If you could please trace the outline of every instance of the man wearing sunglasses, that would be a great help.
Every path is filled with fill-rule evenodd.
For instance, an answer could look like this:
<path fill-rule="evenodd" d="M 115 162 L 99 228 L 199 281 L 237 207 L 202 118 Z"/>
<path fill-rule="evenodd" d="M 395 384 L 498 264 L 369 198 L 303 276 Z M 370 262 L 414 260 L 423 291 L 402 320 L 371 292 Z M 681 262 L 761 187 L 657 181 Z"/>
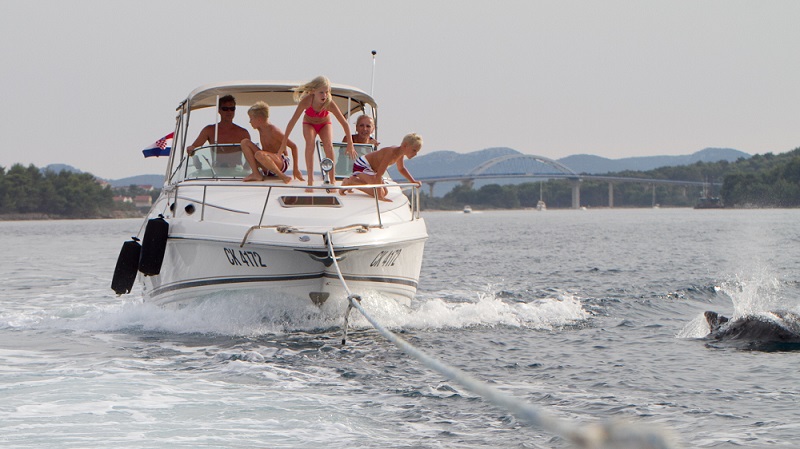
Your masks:
<path fill-rule="evenodd" d="M 216 125 L 208 125 L 204 127 L 197 138 L 191 145 L 187 146 L 187 152 L 189 156 L 193 155 L 196 148 L 202 146 L 207 142 L 213 144 L 238 144 L 245 139 L 250 139 L 250 135 L 248 130 L 233 123 L 236 105 L 235 98 L 231 95 L 225 95 L 219 99 L 219 110 L 220 122 Z M 216 158 L 213 165 L 220 167 L 234 167 L 238 165 L 242 165 L 242 155 L 240 146 L 233 147 L 225 146 L 216 149 Z M 215 143 L 215 134 L 217 138 Z"/>

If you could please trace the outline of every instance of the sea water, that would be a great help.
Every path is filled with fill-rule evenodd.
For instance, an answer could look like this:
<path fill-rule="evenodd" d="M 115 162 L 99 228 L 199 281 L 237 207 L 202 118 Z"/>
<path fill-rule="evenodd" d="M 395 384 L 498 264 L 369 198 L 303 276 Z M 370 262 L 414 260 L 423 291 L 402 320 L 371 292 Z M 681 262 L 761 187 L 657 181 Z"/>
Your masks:
<path fill-rule="evenodd" d="M 408 308 L 390 304 L 373 294 L 365 294 L 363 305 L 376 319 L 431 356 L 565 422 L 580 427 L 613 420 L 665 429 L 682 447 L 795 447 L 800 439 L 800 384 L 797 380 L 798 347 L 752 348 L 702 338 L 709 332 L 701 313 L 710 309 L 731 317 L 780 309 L 800 312 L 800 210 L 699 210 L 658 209 L 438 212 L 424 212 L 429 231 L 418 296 Z M 341 317 L 327 315 L 309 304 L 286 303 L 266 310 L 259 296 L 225 297 L 174 312 L 142 303 L 140 289 L 118 298 L 109 287 L 119 248 L 141 226 L 141 220 L 83 220 L 71 221 L 0 222 L 0 446 L 7 448 L 385 448 L 573 447 L 560 436 L 527 423 L 419 363 L 379 335 L 364 318 L 353 312 L 347 345 L 341 346 Z"/>

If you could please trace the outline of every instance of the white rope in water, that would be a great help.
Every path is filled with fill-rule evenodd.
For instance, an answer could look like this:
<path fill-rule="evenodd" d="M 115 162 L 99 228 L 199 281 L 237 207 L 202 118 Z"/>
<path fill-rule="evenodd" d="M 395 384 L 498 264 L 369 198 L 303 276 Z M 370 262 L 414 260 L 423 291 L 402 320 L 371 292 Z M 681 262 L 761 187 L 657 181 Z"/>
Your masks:
<path fill-rule="evenodd" d="M 360 303 L 360 298 L 349 290 L 338 264 L 332 243 L 331 234 L 327 232 L 326 237 L 329 253 L 343 287 L 347 293 L 349 303 L 345 323 L 343 344 L 346 340 L 347 328 L 347 317 L 354 306 L 381 335 L 427 367 L 456 382 L 471 392 L 480 396 L 497 406 L 510 412 L 514 415 L 532 425 L 561 436 L 581 448 L 601 449 L 606 448 L 622 449 L 626 448 L 649 449 L 673 449 L 678 447 L 670 437 L 660 430 L 624 422 L 609 422 L 581 427 L 549 415 L 530 404 L 525 403 L 470 376 L 464 372 L 433 358 L 390 331 L 368 314 Z"/>

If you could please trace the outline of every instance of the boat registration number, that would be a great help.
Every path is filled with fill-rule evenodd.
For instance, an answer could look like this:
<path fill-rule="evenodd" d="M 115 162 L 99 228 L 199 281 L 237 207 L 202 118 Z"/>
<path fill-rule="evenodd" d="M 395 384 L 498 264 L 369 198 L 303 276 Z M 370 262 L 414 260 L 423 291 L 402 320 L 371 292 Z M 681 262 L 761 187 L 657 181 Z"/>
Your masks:
<path fill-rule="evenodd" d="M 396 249 L 398 250 L 386 251 L 381 251 L 373 260 L 370 265 L 370 267 L 383 267 L 394 266 L 396 262 L 402 251 L 402 249 Z"/>
<path fill-rule="evenodd" d="M 237 266 L 260 267 L 267 267 L 267 265 L 263 263 L 263 259 L 259 253 L 255 251 L 249 251 L 237 250 L 229 248 L 224 248 L 224 252 L 227 259 L 231 265 Z"/>

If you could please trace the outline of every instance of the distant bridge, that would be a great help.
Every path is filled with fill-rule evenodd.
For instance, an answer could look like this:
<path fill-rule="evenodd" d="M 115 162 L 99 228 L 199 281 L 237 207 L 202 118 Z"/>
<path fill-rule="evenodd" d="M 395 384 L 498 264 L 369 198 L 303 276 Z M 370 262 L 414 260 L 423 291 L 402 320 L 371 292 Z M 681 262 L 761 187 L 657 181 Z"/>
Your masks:
<path fill-rule="evenodd" d="M 542 156 L 515 154 L 498 157 L 485 162 L 462 175 L 420 178 L 415 179 L 429 186 L 430 195 L 433 196 L 433 190 L 436 182 L 460 182 L 471 187 L 476 180 L 526 178 L 543 180 L 558 179 L 566 179 L 571 181 L 572 191 L 572 209 L 580 208 L 580 186 L 583 180 L 607 181 L 609 192 L 609 207 L 614 207 L 614 183 L 629 182 L 651 184 L 694 186 L 722 185 L 718 183 L 706 183 L 698 181 L 686 181 L 610 176 L 588 175 L 578 174 L 568 167 L 554 160 Z M 653 189 L 654 202 L 655 204 L 655 189 Z"/>

